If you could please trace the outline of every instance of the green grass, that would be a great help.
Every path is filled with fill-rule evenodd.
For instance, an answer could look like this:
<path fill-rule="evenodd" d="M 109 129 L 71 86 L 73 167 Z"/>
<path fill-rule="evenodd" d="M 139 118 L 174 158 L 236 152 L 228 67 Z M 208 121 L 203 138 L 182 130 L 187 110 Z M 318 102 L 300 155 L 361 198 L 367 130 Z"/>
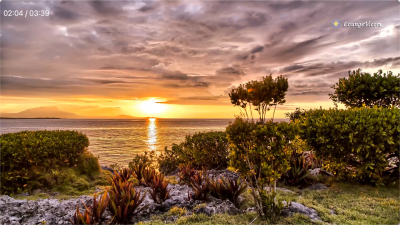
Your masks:
<path fill-rule="evenodd" d="M 316 191 L 302 189 L 289 188 L 296 193 L 289 193 L 277 190 L 277 199 L 294 201 L 298 202 L 316 210 L 323 221 L 324 222 L 314 222 L 304 215 L 296 213 L 293 217 L 287 218 L 282 217 L 274 221 L 268 221 L 260 219 L 255 212 L 232 216 L 225 214 L 213 215 L 209 217 L 203 214 L 183 216 L 173 223 L 169 224 L 248 224 L 257 217 L 257 219 L 251 224 L 399 224 L 400 218 L 400 197 L 399 199 L 400 191 L 398 187 L 377 187 L 357 184 L 339 183 L 335 183 L 325 190 Z M 254 204 L 249 193 L 245 192 L 242 196 L 244 203 L 241 208 L 243 209 L 254 206 Z M 166 216 L 161 215 L 152 217 L 152 221 L 147 222 L 144 224 L 163 224 Z M 331 214 L 332 209 L 336 215 Z"/>

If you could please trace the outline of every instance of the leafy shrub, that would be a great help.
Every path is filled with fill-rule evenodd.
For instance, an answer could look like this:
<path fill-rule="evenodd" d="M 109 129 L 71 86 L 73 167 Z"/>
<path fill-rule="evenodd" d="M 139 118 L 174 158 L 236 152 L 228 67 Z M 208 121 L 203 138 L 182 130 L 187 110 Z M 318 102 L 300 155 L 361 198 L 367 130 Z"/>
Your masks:
<path fill-rule="evenodd" d="M 294 140 L 298 130 L 296 124 L 284 122 L 276 122 L 268 121 L 264 124 L 257 123 L 246 121 L 241 118 L 237 118 L 234 122 L 229 125 L 226 130 L 228 138 L 231 144 L 230 161 L 231 169 L 240 172 L 243 177 L 247 180 L 252 191 L 251 192 L 255 202 L 257 211 L 262 217 L 274 217 L 280 215 L 274 210 L 282 204 L 275 201 L 274 197 L 276 182 L 284 173 L 290 169 L 290 158 L 292 151 L 290 142 Z M 268 200 L 273 199 L 272 203 Z"/>
<path fill-rule="evenodd" d="M 193 188 L 194 194 L 189 197 L 195 200 L 208 200 L 211 190 L 211 186 L 209 180 L 208 173 L 205 171 L 196 171 L 194 175 L 191 179 L 191 183 Z"/>
<path fill-rule="evenodd" d="M 340 78 L 338 83 L 331 87 L 336 91 L 332 94 L 329 94 L 332 100 L 337 103 L 342 103 L 348 107 L 362 107 L 364 104 L 368 107 L 378 106 L 379 107 L 388 107 L 395 106 L 400 107 L 400 89 L 399 85 L 400 81 L 400 74 L 394 75 L 390 70 L 387 75 L 380 70 L 372 76 L 370 73 L 362 73 L 360 68 L 359 69 L 350 73 L 348 78 Z"/>
<path fill-rule="evenodd" d="M 129 163 L 129 167 L 131 167 L 131 165 L 142 165 L 146 168 L 154 167 L 154 166 L 156 155 L 155 151 L 145 151 L 145 152 L 141 154 L 137 154 L 133 159 L 132 162 Z"/>
<path fill-rule="evenodd" d="M 81 165 L 79 161 L 79 157 L 84 154 L 89 144 L 88 138 L 84 135 L 75 131 L 23 131 L 21 132 L 4 134 L 0 135 L 1 151 L 1 174 L 2 194 L 10 194 L 24 190 L 29 190 L 33 188 L 28 184 L 44 173 L 50 173 L 52 169 L 56 173 L 59 167 L 65 167 L 77 165 L 80 168 L 87 168 L 87 165 Z M 84 164 L 94 165 L 94 163 L 83 161 Z"/>
<path fill-rule="evenodd" d="M 167 189 L 167 187 L 169 183 L 167 180 L 164 180 L 164 175 L 160 173 L 158 173 L 153 177 L 153 181 L 152 181 L 150 186 L 152 190 L 151 191 L 151 195 L 154 201 L 155 202 L 159 204 L 160 204 L 166 200 L 169 196 L 169 192 Z"/>
<path fill-rule="evenodd" d="M 180 182 L 185 183 L 189 185 L 190 185 L 191 181 L 191 178 L 194 176 L 196 171 L 189 164 L 183 165 L 183 164 L 179 166 L 179 171 L 178 176 L 180 180 Z"/>
<path fill-rule="evenodd" d="M 247 186 L 245 183 L 241 182 L 240 178 L 236 180 L 233 180 L 228 178 L 222 177 L 222 178 L 218 180 L 212 179 L 210 180 L 211 190 L 211 195 L 220 199 L 225 200 L 227 199 L 233 203 L 237 207 L 239 207 L 238 197 L 244 192 L 247 190 Z"/>
<path fill-rule="evenodd" d="M 393 176 L 398 178 L 399 146 L 399 135 L 400 131 L 399 122 L 399 110 L 396 108 L 375 108 L 355 108 L 344 110 L 336 108 L 327 110 L 317 109 L 308 111 L 305 116 L 301 118 L 299 122 L 301 129 L 301 138 L 314 148 L 318 156 L 322 156 L 324 160 L 324 167 L 329 171 L 333 172 L 338 178 L 345 179 L 353 179 L 365 182 L 372 182 L 378 184 L 382 184 L 386 178 L 384 176 Z M 395 174 L 385 174 L 388 168 L 392 168 L 397 167 Z"/>
<path fill-rule="evenodd" d="M 165 152 L 161 154 L 158 158 L 159 170 L 162 172 L 167 174 L 173 171 L 181 164 L 190 164 L 196 168 L 206 167 L 209 168 L 225 168 L 228 164 L 228 148 L 229 144 L 227 140 L 225 132 L 204 132 L 186 136 L 185 141 L 177 145 L 174 143 L 171 150 L 165 149 Z"/>

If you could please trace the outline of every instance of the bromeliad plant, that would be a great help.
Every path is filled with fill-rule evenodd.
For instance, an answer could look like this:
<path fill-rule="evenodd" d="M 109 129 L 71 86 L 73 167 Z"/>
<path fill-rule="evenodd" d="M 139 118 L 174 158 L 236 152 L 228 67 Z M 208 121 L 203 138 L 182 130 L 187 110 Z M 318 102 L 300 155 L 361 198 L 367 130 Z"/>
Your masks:
<path fill-rule="evenodd" d="M 108 190 L 110 199 L 108 204 L 108 208 L 113 215 L 117 223 L 123 223 L 129 221 L 131 217 L 142 210 L 147 207 L 143 207 L 138 210 L 137 209 L 144 199 L 146 192 L 141 196 L 141 190 L 137 191 L 133 186 L 132 182 L 125 181 L 119 180 L 117 184 L 113 182 L 111 186 Z"/>
<path fill-rule="evenodd" d="M 95 222 L 100 222 L 101 220 L 101 218 L 110 200 L 107 194 L 107 190 L 105 190 L 105 191 L 101 197 L 100 197 L 98 202 L 97 200 L 97 194 L 94 194 L 93 207 L 92 215 Z"/>
<path fill-rule="evenodd" d="M 119 173 L 118 173 L 121 178 L 126 181 L 128 181 L 132 175 L 132 171 L 128 168 L 126 168 L 119 170 Z"/>
<path fill-rule="evenodd" d="M 179 172 L 178 176 L 181 182 L 185 183 L 189 185 L 191 184 L 191 180 L 194 176 L 196 172 L 189 164 L 185 164 L 187 165 L 180 165 L 179 168 Z"/>
<path fill-rule="evenodd" d="M 211 190 L 211 186 L 209 180 L 208 174 L 207 171 L 196 171 L 194 175 L 191 179 L 191 184 L 193 188 L 194 194 L 190 196 L 192 199 L 197 200 L 208 200 Z"/>
<path fill-rule="evenodd" d="M 239 207 L 239 203 L 238 198 L 241 194 L 247 190 L 247 185 L 241 181 L 240 177 L 236 180 L 235 180 L 228 178 L 222 177 L 221 179 L 215 180 L 217 179 L 212 179 L 210 180 L 211 190 L 211 195 L 220 199 L 225 200 L 227 199 L 233 203 L 237 207 Z"/>
<path fill-rule="evenodd" d="M 152 181 L 150 186 L 152 190 L 151 191 L 151 195 L 154 201 L 155 202 L 159 204 L 160 204 L 166 200 L 169 196 L 169 192 L 167 189 L 167 187 L 169 183 L 168 181 L 164 179 L 164 175 L 160 173 L 158 173 L 153 177 L 153 181 Z"/>
<path fill-rule="evenodd" d="M 146 169 L 142 172 L 142 176 L 143 180 L 142 184 L 149 187 L 151 186 L 154 180 L 156 171 L 153 169 L 148 169 L 150 168 Z"/>
<path fill-rule="evenodd" d="M 284 176 L 285 181 L 289 184 L 295 186 L 299 185 L 304 184 L 306 183 L 306 179 L 308 175 L 308 170 L 311 169 L 311 163 L 306 161 L 305 157 L 301 154 L 296 154 L 291 157 L 290 164 L 290 169 L 288 170 Z"/>
<path fill-rule="evenodd" d="M 94 194 L 93 204 L 92 207 L 87 207 L 83 201 L 82 202 L 85 208 L 85 211 L 83 215 L 80 213 L 79 209 L 79 205 L 77 205 L 77 208 L 75 213 L 73 219 L 69 219 L 72 224 L 99 224 L 101 220 L 101 218 L 108 204 L 109 200 L 109 198 L 107 194 L 107 189 L 101 197 L 100 198 L 98 202 L 97 199 L 97 194 Z"/>
<path fill-rule="evenodd" d="M 86 208 L 84 213 L 83 215 L 81 214 L 79 209 L 79 205 L 77 205 L 76 211 L 73 217 L 73 219 L 70 219 L 71 224 L 75 225 L 77 224 L 81 225 L 80 224 L 88 225 L 86 224 L 94 224 L 94 221 L 92 216 L 90 215 L 92 214 L 90 210 L 91 210 L 89 206 L 89 210 L 83 202 L 82 202 Z"/>
<path fill-rule="evenodd" d="M 142 164 L 136 165 L 134 165 L 130 164 L 129 166 L 131 170 L 133 176 L 138 180 L 140 184 L 143 184 L 142 180 L 143 178 L 143 173 L 146 167 L 146 166 Z"/>

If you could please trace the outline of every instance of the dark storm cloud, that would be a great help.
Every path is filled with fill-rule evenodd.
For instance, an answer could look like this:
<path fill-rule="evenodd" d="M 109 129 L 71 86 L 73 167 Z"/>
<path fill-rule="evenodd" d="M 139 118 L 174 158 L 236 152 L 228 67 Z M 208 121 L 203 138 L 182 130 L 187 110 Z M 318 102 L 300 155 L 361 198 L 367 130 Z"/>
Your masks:
<path fill-rule="evenodd" d="M 2 95 L 16 95 L 29 89 L 29 95 L 42 96 L 44 90 L 61 95 L 78 94 L 103 95 L 117 93 L 124 96 L 139 95 L 137 89 L 144 90 L 141 97 L 147 93 L 169 93 L 162 96 L 186 104 L 213 104 L 226 101 L 216 93 L 224 95 L 229 87 L 254 79 L 258 79 L 267 74 L 282 74 L 289 78 L 290 86 L 289 93 L 298 100 L 307 95 L 312 96 L 327 93 L 330 85 L 340 77 L 346 76 L 348 70 L 358 69 L 398 68 L 400 58 L 398 54 L 399 24 L 397 2 L 332 2 L 276 1 L 272 2 L 252 1 L 155 1 L 136 2 L 130 1 L 95 1 L 11 2 L 1 2 L 2 9 L 15 10 L 50 9 L 52 16 L 31 18 L 1 17 Z M 381 22 L 382 28 L 333 28 L 330 23 L 336 19 L 349 22 Z M 181 97 L 185 90 L 198 90 L 201 97 Z"/>
<path fill-rule="evenodd" d="M 257 46 L 253 48 L 250 52 L 252 54 L 259 52 L 261 52 L 265 49 L 264 48 L 263 46 Z"/>
<path fill-rule="evenodd" d="M 238 66 L 230 66 L 232 67 L 227 67 L 219 69 L 216 71 L 216 75 L 226 75 L 241 76 L 245 74 L 242 69 Z"/>

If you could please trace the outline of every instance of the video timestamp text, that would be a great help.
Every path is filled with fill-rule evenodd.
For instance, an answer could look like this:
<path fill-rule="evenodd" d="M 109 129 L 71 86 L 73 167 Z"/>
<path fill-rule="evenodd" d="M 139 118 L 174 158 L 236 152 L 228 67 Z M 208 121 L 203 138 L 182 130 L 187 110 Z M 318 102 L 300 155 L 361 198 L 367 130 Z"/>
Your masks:
<path fill-rule="evenodd" d="M 27 17 L 33 17 L 44 16 L 48 16 L 50 15 L 50 11 L 48 10 L 4 10 L 3 12 L 3 16 L 5 16 L 9 17 L 13 16 L 18 17 L 16 16 Z"/>

